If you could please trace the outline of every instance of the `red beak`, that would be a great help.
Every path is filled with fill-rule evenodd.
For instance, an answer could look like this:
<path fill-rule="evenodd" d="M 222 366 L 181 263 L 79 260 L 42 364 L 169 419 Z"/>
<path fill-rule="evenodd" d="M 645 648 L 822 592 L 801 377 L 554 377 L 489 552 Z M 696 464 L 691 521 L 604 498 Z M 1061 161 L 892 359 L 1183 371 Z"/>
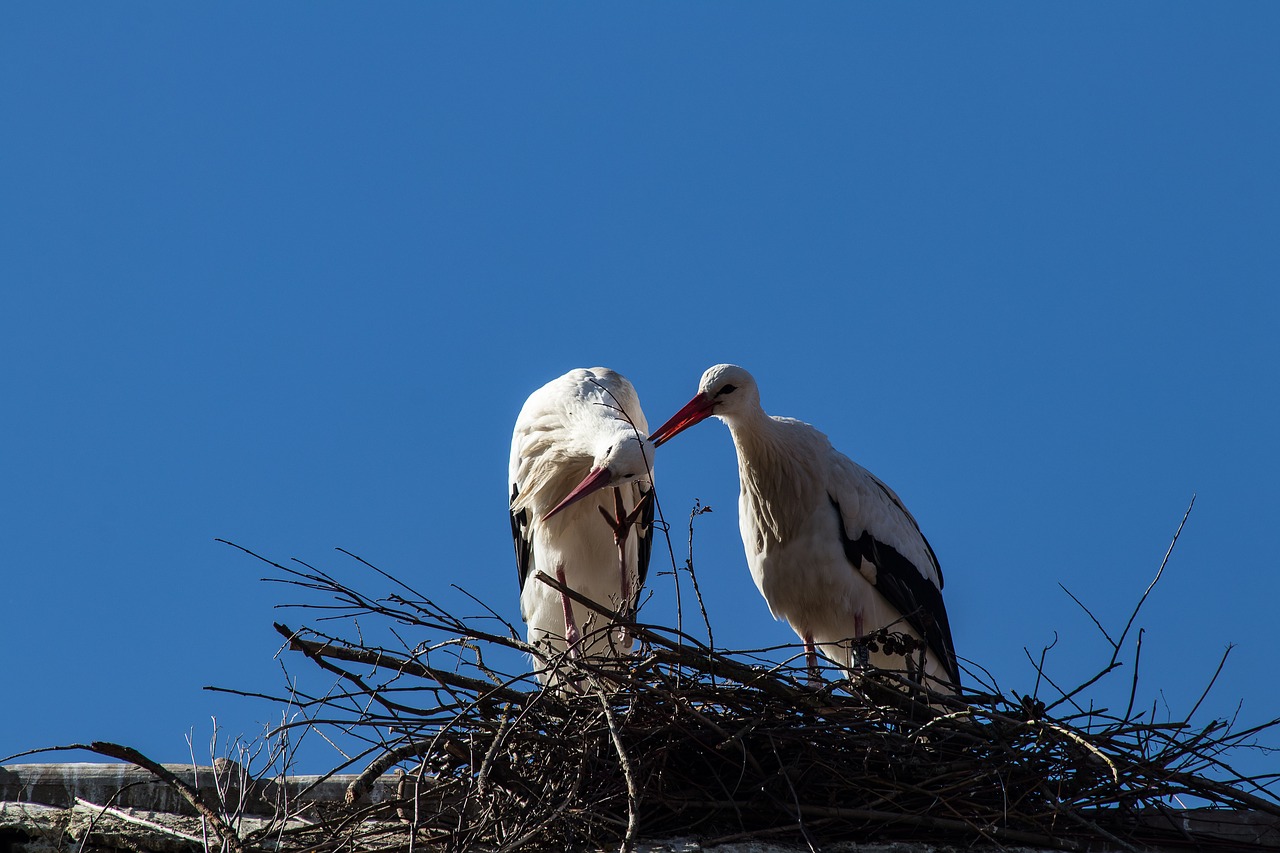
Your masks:
<path fill-rule="evenodd" d="M 699 393 L 657 430 L 649 436 L 656 448 L 686 429 L 712 415 L 715 403 L 710 397 L 703 393 Z"/>
<path fill-rule="evenodd" d="M 570 505 L 598 490 L 608 485 L 612 476 L 607 468 L 597 468 L 590 471 L 586 477 L 559 503 L 543 517 L 544 522 Z"/>

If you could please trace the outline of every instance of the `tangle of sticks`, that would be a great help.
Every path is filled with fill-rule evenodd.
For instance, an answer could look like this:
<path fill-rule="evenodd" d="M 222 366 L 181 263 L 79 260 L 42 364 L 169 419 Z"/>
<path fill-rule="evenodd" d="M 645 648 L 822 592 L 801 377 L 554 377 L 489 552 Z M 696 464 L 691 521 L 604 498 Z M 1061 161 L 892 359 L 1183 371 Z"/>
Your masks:
<path fill-rule="evenodd" d="M 473 617 L 456 617 L 386 573 L 362 562 L 396 587 L 393 594 L 372 598 L 310 565 L 282 566 L 285 582 L 323 594 L 329 603 L 313 606 L 324 620 L 357 620 L 362 636 L 379 620 L 392 636 L 433 637 L 392 647 L 309 627 L 275 626 L 289 647 L 332 675 L 335 686 L 320 696 L 294 690 L 285 698 L 307 716 L 291 725 L 339 730 L 364 746 L 333 772 L 362 771 L 348 792 L 349 809 L 297 841 L 298 848 L 317 844 L 316 832 L 341 830 L 345 844 L 366 850 L 440 841 L 451 849 L 546 849 L 628 847 L 639 837 L 788 838 L 815 846 L 833 840 L 924 840 L 932 843 L 1026 845 L 1068 850 L 1195 844 L 1205 840 L 1169 814 L 1186 802 L 1260 814 L 1280 824 L 1280 800 L 1270 788 L 1276 777 L 1244 777 L 1225 763 L 1235 749 L 1250 746 L 1279 721 L 1241 730 L 1220 719 L 1194 728 L 1189 721 L 1156 721 L 1153 712 L 1082 710 L 1078 690 L 1063 690 L 1052 704 L 978 683 L 956 697 L 933 694 L 893 672 L 827 669 L 830 680 L 813 687 L 799 650 L 721 651 L 675 629 L 638 622 L 629 627 L 638 651 L 620 660 L 544 659 L 492 611 Z M 393 770 L 401 774 L 398 798 L 375 806 L 360 803 L 371 782 Z M 573 689 L 546 689 L 528 669 L 529 660 L 558 669 Z M 574 596 L 599 614 L 600 631 L 624 615 Z M 909 638 L 883 633 L 866 641 L 912 647 Z M 534 581 L 562 588 L 544 574 Z M 389 838 L 386 820 L 401 835 Z"/>

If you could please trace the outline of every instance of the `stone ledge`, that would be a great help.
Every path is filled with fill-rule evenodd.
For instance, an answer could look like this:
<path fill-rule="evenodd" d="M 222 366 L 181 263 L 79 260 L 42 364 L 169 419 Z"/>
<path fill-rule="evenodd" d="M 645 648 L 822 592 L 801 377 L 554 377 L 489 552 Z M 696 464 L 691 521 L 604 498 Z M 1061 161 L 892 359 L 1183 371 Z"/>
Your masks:
<path fill-rule="evenodd" d="M 0 803 L 32 803 L 65 808 L 74 806 L 78 799 L 93 804 L 194 816 L 195 811 L 178 792 L 146 771 L 128 763 L 17 764 L 0 766 Z M 306 791 L 305 801 L 341 803 L 355 775 L 334 775 L 326 778 L 314 775 L 287 776 L 285 793 L 291 801 Z M 218 795 L 217 779 L 234 794 L 240 794 L 236 782 L 241 776 L 236 765 L 228 761 L 214 766 L 162 765 L 192 787 L 208 795 Z M 244 798 L 244 812 L 252 814 L 270 814 L 273 810 L 275 781 L 254 785 Z M 380 802 L 394 795 L 396 777 L 385 777 L 373 786 L 368 796 L 370 802 Z"/>

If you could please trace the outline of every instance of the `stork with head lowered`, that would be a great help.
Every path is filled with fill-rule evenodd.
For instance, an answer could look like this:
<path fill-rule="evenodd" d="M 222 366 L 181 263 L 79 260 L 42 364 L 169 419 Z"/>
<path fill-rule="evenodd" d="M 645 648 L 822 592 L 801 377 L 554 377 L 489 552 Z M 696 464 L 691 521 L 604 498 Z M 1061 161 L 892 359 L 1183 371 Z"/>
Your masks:
<path fill-rule="evenodd" d="M 565 650 L 574 655 L 617 656 L 630 650 L 630 638 L 624 627 L 601 626 L 602 616 L 535 578 L 542 571 L 587 599 L 625 614 L 633 614 L 648 568 L 652 543 L 653 502 L 651 498 L 653 447 L 647 436 L 647 424 L 632 384 L 615 371 L 598 367 L 572 370 L 534 391 L 522 407 L 513 432 L 509 472 L 510 515 L 521 591 L 521 611 L 528 628 L 528 641 L 549 660 Z M 554 672 L 545 668 L 538 673 L 544 682 L 554 679 Z"/>

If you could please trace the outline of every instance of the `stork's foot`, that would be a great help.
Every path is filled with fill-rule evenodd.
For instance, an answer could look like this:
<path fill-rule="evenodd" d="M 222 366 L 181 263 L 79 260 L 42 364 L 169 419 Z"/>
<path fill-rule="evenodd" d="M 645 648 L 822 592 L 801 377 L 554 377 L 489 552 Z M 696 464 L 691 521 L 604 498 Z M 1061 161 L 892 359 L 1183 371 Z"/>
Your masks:
<path fill-rule="evenodd" d="M 636 524 L 647 506 L 653 499 L 653 491 L 646 492 L 629 513 L 625 509 L 621 489 L 615 488 L 614 493 L 615 511 L 612 516 L 604 507 L 599 507 L 599 511 L 614 534 L 615 542 L 619 544 L 625 543 L 627 537 L 632 526 Z"/>
<path fill-rule="evenodd" d="M 647 505 L 652 499 L 652 491 L 646 492 L 629 513 L 626 511 L 621 489 L 614 488 L 614 513 L 612 517 L 604 507 L 599 507 L 599 511 L 612 531 L 618 552 L 620 601 L 619 612 L 625 621 L 629 622 L 635 619 L 636 597 L 637 591 L 633 591 L 626 553 L 626 543 L 631 530 L 638 522 Z M 618 630 L 618 641 L 622 649 L 628 649 L 631 644 L 631 630 L 624 624 Z"/>

